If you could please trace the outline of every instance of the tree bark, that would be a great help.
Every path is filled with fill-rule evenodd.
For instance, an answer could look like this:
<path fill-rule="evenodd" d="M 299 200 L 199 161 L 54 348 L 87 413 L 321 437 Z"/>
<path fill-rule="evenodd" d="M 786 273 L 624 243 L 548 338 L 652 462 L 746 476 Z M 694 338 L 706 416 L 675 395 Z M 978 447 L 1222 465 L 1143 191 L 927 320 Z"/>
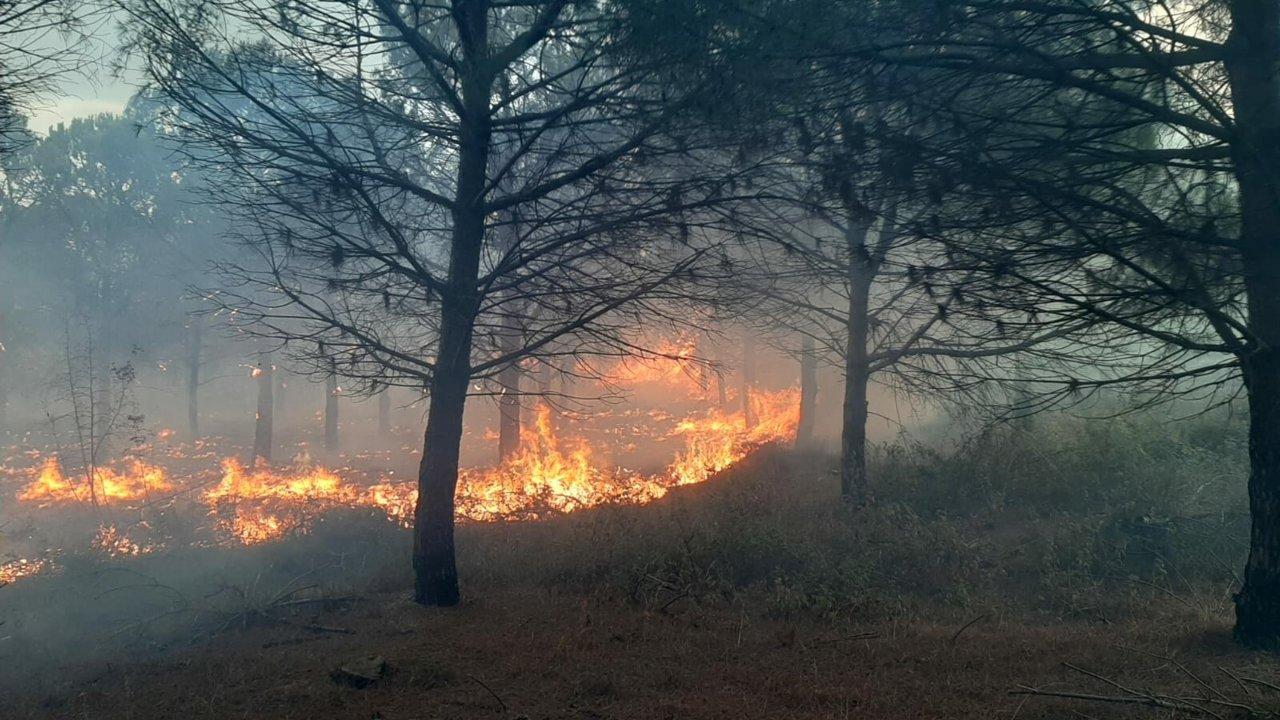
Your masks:
<path fill-rule="evenodd" d="M 813 445 L 818 390 L 817 375 L 817 361 L 813 338 L 807 335 L 803 337 L 800 358 L 800 378 L 801 392 L 799 414 L 795 443 L 796 447 L 802 448 Z"/>
<path fill-rule="evenodd" d="M 866 502 L 867 484 L 866 451 L 866 427 L 868 415 L 867 392 L 870 370 L 868 359 L 869 295 L 873 272 L 866 246 L 870 220 L 860 214 L 851 214 L 845 232 L 849 261 L 848 272 L 849 290 L 845 363 L 845 385 L 843 401 L 840 469 L 842 497 L 860 504 Z"/>
<path fill-rule="evenodd" d="M 463 106 L 459 124 L 457 181 L 451 213 L 453 222 L 446 287 L 441 298 L 441 329 L 431 382 L 429 407 L 419 471 L 419 493 L 415 511 L 413 562 L 415 573 L 415 601 L 428 606 L 454 606 L 460 601 L 454 542 L 454 507 L 465 406 L 470 382 L 473 330 L 480 297 L 476 283 L 485 231 L 484 194 L 491 140 L 490 96 L 493 78 L 485 63 L 488 40 L 488 4 L 480 0 L 457 2 L 453 7 L 465 56 L 461 86 Z"/>
<path fill-rule="evenodd" d="M 339 390 L 336 372 L 330 372 L 326 379 L 326 395 L 324 411 L 324 445 L 325 449 L 332 452 L 337 450 L 339 446 Z"/>
<path fill-rule="evenodd" d="M 255 463 L 259 461 L 271 462 L 273 447 L 274 403 L 273 391 L 274 387 L 274 375 L 271 354 L 265 352 L 260 353 L 255 372 L 258 392 L 255 421 L 254 456 Z"/>
<path fill-rule="evenodd" d="M 1240 199 L 1240 236 L 1248 304 L 1248 320 L 1252 343 L 1240 361 L 1250 404 L 1250 474 L 1248 486 L 1252 524 L 1249 554 L 1240 591 L 1235 597 L 1236 613 L 1235 638 L 1246 645 L 1280 649 L 1280 236 L 1280 177 L 1275 174 L 1280 165 L 1280 0 L 1234 0 L 1229 5 L 1233 29 L 1228 44 L 1232 50 L 1226 63 L 1235 113 L 1234 166 Z"/>
<path fill-rule="evenodd" d="M 198 318 L 192 318 L 188 334 L 188 345 L 186 388 L 188 432 L 190 440 L 194 440 L 200 438 L 199 392 L 202 346 L 202 325 Z"/>

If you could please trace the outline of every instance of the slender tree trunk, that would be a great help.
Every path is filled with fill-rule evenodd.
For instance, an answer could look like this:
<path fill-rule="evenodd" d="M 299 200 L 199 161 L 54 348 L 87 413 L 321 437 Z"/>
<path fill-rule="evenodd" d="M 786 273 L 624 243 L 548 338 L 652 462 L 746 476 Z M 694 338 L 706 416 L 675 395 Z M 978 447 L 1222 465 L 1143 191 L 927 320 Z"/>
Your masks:
<path fill-rule="evenodd" d="M 258 391 L 255 421 L 254 462 L 264 461 L 268 463 L 272 461 L 274 413 L 274 375 L 271 354 L 264 352 L 259 354 L 258 363 L 255 370 Z"/>
<path fill-rule="evenodd" d="M 381 438 L 390 438 L 392 434 L 391 421 L 391 408 L 390 387 L 383 382 L 380 386 L 378 394 L 378 432 Z"/>
<path fill-rule="evenodd" d="M 199 318 L 192 317 L 188 334 L 186 392 L 188 431 L 190 439 L 194 440 L 200 438 L 199 391 L 201 368 L 202 340 L 202 324 Z"/>
<path fill-rule="evenodd" d="M 1236 605 L 1235 638 L 1246 645 L 1280 649 L 1280 175 L 1276 175 L 1280 164 L 1280 0 L 1233 0 L 1229 5 L 1233 28 L 1228 46 L 1233 51 L 1226 63 L 1236 120 L 1233 157 L 1240 198 L 1240 236 L 1248 304 L 1248 320 L 1253 342 L 1240 360 L 1250 405 L 1250 475 L 1248 485 L 1252 523 L 1250 551 Z"/>
<path fill-rule="evenodd" d="M 723 371 L 718 368 L 715 371 L 715 379 L 718 405 L 721 409 L 728 407 L 727 387 Z"/>
<path fill-rule="evenodd" d="M 817 377 L 817 361 L 813 338 L 805 334 L 802 340 L 800 359 L 800 378 L 801 392 L 799 414 L 795 445 L 801 448 L 813 445 L 818 388 Z"/>
<path fill-rule="evenodd" d="M 326 379 L 326 394 L 324 412 L 324 445 L 325 449 L 332 452 L 337 450 L 339 446 L 339 390 L 336 372 L 331 372 Z"/>
<path fill-rule="evenodd" d="M 756 381 L 756 360 L 755 355 L 756 351 L 754 338 L 748 330 L 743 337 L 743 351 L 741 375 L 741 405 L 745 426 L 749 430 L 755 427 L 757 419 L 755 415 L 753 404 L 753 391 Z"/>
<path fill-rule="evenodd" d="M 505 461 L 519 451 L 522 420 L 521 415 L 522 409 L 521 404 L 520 387 L 521 371 L 515 364 L 499 372 L 498 382 L 501 386 L 499 401 L 499 461 Z"/>
<path fill-rule="evenodd" d="M 92 434 L 96 440 L 99 451 L 97 459 L 101 460 L 110 452 L 109 448 L 113 410 L 112 385 L 112 374 L 110 355 L 105 351 L 99 354 L 94 370 L 95 375 L 92 420 Z"/>
<path fill-rule="evenodd" d="M 454 505 L 464 413 L 471 373 L 472 336 L 480 299 L 476 282 L 485 231 L 484 192 L 491 140 L 490 105 L 492 77 L 479 61 L 466 60 L 462 80 L 463 110 L 459 125 L 458 164 L 448 275 L 441 301 L 441 330 L 431 382 L 427 424 L 419 470 L 419 493 L 415 513 L 413 561 L 415 573 L 415 600 L 426 606 L 456 606 L 459 593 L 454 541 Z M 488 43 L 486 2 L 473 1 L 454 3 L 462 43 L 470 59 L 483 57 Z"/>
<path fill-rule="evenodd" d="M 8 406 L 9 402 L 8 361 L 7 335 L 5 335 L 7 314 L 0 309 L 0 434 L 8 433 Z"/>
<path fill-rule="evenodd" d="M 866 427 L 868 415 L 867 391 L 870 369 L 868 360 L 869 292 L 873 274 L 866 248 L 866 242 L 870 221 L 863 217 L 855 216 L 847 223 L 846 236 L 849 259 L 849 291 L 845 361 L 845 387 L 843 401 L 840 469 L 842 496 L 857 503 L 865 503 L 867 488 L 866 445 Z"/>

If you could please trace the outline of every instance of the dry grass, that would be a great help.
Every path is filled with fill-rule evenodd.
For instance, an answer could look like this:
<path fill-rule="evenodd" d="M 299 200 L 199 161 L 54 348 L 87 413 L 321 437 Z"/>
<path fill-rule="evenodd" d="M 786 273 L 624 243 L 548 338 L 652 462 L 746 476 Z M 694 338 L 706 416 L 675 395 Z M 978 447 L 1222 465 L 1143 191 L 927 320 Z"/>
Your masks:
<path fill-rule="evenodd" d="M 110 667 L 89 681 L 70 685 L 12 709 L 18 718 L 257 718 L 276 720 L 331 718 L 853 718 L 1059 718 L 1078 710 L 1097 718 L 1151 717 L 1145 709 L 1009 696 L 1008 691 L 1021 684 L 1059 688 L 1082 687 L 1082 678 L 1062 669 L 1063 660 L 1146 687 L 1196 695 L 1201 689 L 1169 662 L 1151 656 L 1170 656 L 1208 676 L 1224 677 L 1215 668 L 1225 665 L 1242 674 L 1273 676 L 1280 664 L 1233 648 L 1223 623 L 1028 624 L 1016 621 L 981 621 L 956 637 L 958 625 L 917 620 L 884 620 L 868 623 L 792 622 L 754 618 L 745 608 L 665 614 L 545 592 L 507 592 L 483 597 L 451 610 L 427 610 L 393 598 L 314 618 L 323 625 L 353 630 L 352 634 L 308 633 L 290 627 L 238 633 L 142 663 Z M 362 690 L 340 687 L 327 674 L 344 658 L 381 654 L 396 670 L 387 680 Z"/>
<path fill-rule="evenodd" d="M 429 611 L 407 602 L 406 535 L 366 520 L 340 517 L 281 547 L 184 560 L 181 593 L 202 605 L 160 634 L 110 652 L 123 620 L 94 617 L 98 656 L 51 649 L 37 680 L 11 692 L 4 718 L 271 718 L 383 718 L 909 718 L 1190 717 L 1184 710 L 1009 694 L 1021 686 L 1115 697 L 1118 687 L 1063 665 L 1068 663 L 1142 694 L 1211 699 L 1219 717 L 1244 717 L 1226 701 L 1280 708 L 1280 691 L 1245 678 L 1273 679 L 1280 666 L 1272 657 L 1239 650 L 1229 642 L 1230 572 L 1197 556 L 1153 556 L 1125 547 L 1105 512 L 1031 516 L 1000 506 L 948 518 L 926 511 L 938 493 L 915 505 L 909 496 L 886 499 L 874 510 L 855 510 L 838 502 L 828 462 L 764 452 L 729 476 L 641 508 L 607 508 L 537 523 L 469 526 L 460 535 L 466 602 L 459 608 Z M 328 673 L 347 658 L 381 654 L 396 672 L 366 690 L 338 686 Z M 193 568 L 206 561 L 220 591 L 201 595 Z M 151 576 L 175 573 L 153 559 L 133 569 Z M 353 596 L 361 601 L 288 603 L 300 598 Z M 1161 552 L 1190 552 L 1162 540 Z M 45 592 L 72 587 L 64 577 Z M 25 601 L 40 597 L 34 583 Z"/>

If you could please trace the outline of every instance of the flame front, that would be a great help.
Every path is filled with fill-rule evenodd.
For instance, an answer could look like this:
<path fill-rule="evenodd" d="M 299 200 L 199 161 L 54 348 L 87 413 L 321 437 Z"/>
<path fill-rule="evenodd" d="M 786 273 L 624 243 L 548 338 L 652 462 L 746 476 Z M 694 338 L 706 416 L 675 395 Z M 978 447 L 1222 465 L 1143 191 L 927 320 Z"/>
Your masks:
<path fill-rule="evenodd" d="M 204 493 L 203 500 L 216 520 L 216 526 L 245 545 L 257 544 L 278 538 L 290 532 L 306 530 L 311 520 L 319 514 L 337 507 L 354 505 L 360 495 L 359 491 L 346 483 L 335 473 L 320 467 L 299 466 L 290 471 L 278 472 L 261 462 L 248 471 L 237 459 L 225 459 L 222 464 L 222 477 L 218 484 Z"/>
<path fill-rule="evenodd" d="M 89 547 L 109 557 L 137 556 L 163 548 L 169 540 L 157 536 L 145 518 L 193 505 L 209 520 L 201 525 L 216 543 L 252 545 L 311 530 L 322 514 L 341 508 L 370 509 L 405 527 L 412 526 L 417 496 L 416 483 L 382 478 L 374 482 L 353 483 L 335 471 L 302 461 L 289 468 L 275 468 L 261 462 L 249 468 L 236 459 L 223 459 L 217 479 L 193 473 L 179 489 L 163 469 L 134 458 L 114 466 L 99 466 L 79 477 L 65 475 L 56 457 L 48 459 L 30 473 L 33 478 L 17 493 L 18 500 L 47 508 L 73 505 L 96 505 L 100 524 Z M 497 467 L 460 471 L 456 508 L 460 519 L 481 522 L 536 518 L 609 504 L 643 504 L 665 497 L 672 488 L 700 483 L 733 465 L 762 444 L 790 441 L 798 423 L 798 390 L 752 393 L 752 424 L 744 413 L 711 408 L 677 420 L 664 412 L 616 416 L 627 422 L 642 421 L 629 432 L 659 441 L 679 441 L 682 447 L 663 471 L 646 473 L 619 466 L 576 431 L 561 437 L 551 409 L 542 403 L 522 431 L 520 450 Z M 0 584 L 52 570 L 49 560 L 16 560 L 0 565 Z M 692 355 L 692 348 L 674 349 L 657 378 L 681 386 L 691 378 L 680 358 Z M 116 524 L 125 508 L 137 512 L 135 524 L 127 528 Z M 210 457 L 205 445 L 196 445 L 186 462 Z"/>
<path fill-rule="evenodd" d="M 131 502 L 148 499 L 173 491 L 174 487 L 167 478 L 164 469 L 133 459 L 123 471 L 104 466 L 95 467 L 82 478 L 73 480 L 64 475 L 57 458 L 48 458 L 37 472 L 35 479 L 18 494 L 18 500 L 39 503 L 43 505 L 79 502 Z"/>

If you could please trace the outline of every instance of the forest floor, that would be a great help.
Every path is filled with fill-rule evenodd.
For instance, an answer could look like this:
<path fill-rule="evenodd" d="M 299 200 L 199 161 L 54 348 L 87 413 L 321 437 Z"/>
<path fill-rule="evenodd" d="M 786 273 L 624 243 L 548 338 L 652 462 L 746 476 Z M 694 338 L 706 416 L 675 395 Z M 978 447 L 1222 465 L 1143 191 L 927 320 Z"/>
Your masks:
<path fill-rule="evenodd" d="M 1122 554 L 1132 573 L 1118 577 L 1094 525 L 1077 519 L 1022 517 L 1007 510 L 959 519 L 923 518 L 906 507 L 858 511 L 835 502 L 826 463 L 766 453 L 732 475 L 645 507 L 601 509 L 543 522 L 464 526 L 459 533 L 465 600 L 458 608 L 427 610 L 408 601 L 403 531 L 376 538 L 360 526 L 301 537 L 289 556 L 276 549 L 254 558 L 234 606 L 193 616 L 126 649 L 90 655 L 75 652 L 75 644 L 106 646 L 140 624 L 87 618 L 81 607 L 71 650 L 42 638 L 2 661 L 41 658 L 29 681 L 10 682 L 0 717 L 128 720 L 527 718 L 1023 718 L 1254 717 L 1250 711 L 1280 710 L 1280 657 L 1238 648 L 1230 639 L 1229 587 L 1208 579 L 1170 580 L 1169 566 L 1144 575 L 1142 555 Z M 98 592 L 72 592 L 52 579 L 43 602 L 72 604 L 71 596 L 112 599 L 139 585 L 197 596 L 193 586 L 138 583 Z M 385 672 L 366 687 L 352 687 L 332 677 L 338 667 L 359 668 L 370 655 L 385 661 Z M 221 557 L 210 557 L 183 566 L 208 565 L 224 591 L 230 583 Z M 162 568 L 139 565 L 138 575 L 159 576 Z"/>
<path fill-rule="evenodd" d="M 1188 672 L 1211 682 L 1227 699 L 1266 702 L 1266 687 L 1238 688 L 1221 667 L 1238 676 L 1275 681 L 1280 662 L 1232 646 L 1226 623 L 1036 624 L 980 621 L 961 632 L 963 625 L 918 619 L 853 625 L 755 620 L 725 612 L 655 613 L 578 598 L 535 593 L 508 593 L 477 599 L 449 611 L 427 610 L 397 598 L 377 598 L 346 611 L 319 614 L 313 622 L 343 633 L 280 627 L 233 632 L 199 646 L 134 664 L 113 665 L 62 694 L 30 699 L 13 717 L 85 718 L 296 719 L 340 718 L 398 720 L 437 718 L 938 718 L 1162 717 L 1171 714 L 1148 706 L 1010 695 L 1023 686 L 1110 696 L 1128 695 L 1081 671 L 1095 672 L 1133 689 L 1173 697 L 1213 697 Z M 387 677 L 361 690 L 337 684 L 329 674 L 345 660 L 380 655 L 390 666 Z"/>

